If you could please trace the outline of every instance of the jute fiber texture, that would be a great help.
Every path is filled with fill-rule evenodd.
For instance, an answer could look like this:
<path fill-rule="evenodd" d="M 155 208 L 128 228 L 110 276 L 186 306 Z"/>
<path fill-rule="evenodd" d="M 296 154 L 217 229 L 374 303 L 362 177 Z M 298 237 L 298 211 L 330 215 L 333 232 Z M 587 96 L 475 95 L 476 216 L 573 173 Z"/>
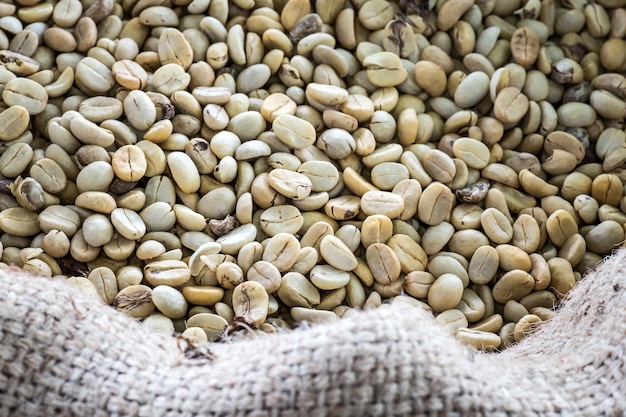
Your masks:
<path fill-rule="evenodd" d="M 304 330 L 218 345 L 193 347 L 180 338 L 150 334 L 137 323 L 106 306 L 99 305 L 59 283 L 13 270 L 0 272 L 0 416 L 146 416 L 319 416 L 623 416 L 626 412 L 626 250 L 620 250 L 574 288 L 554 319 L 517 345 L 501 353 L 481 354 L 464 347 L 438 327 L 428 313 L 399 302 L 328 324 L 312 326 Z"/>

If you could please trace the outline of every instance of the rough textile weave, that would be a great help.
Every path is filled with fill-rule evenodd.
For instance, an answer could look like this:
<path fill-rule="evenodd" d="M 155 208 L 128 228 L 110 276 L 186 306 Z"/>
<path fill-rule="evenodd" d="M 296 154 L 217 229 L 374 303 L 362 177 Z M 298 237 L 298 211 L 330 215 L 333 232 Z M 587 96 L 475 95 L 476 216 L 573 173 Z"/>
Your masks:
<path fill-rule="evenodd" d="M 181 416 L 285 416 L 331 416 L 622 416 L 626 411 L 626 250 L 620 250 L 578 284 L 553 320 L 516 346 L 498 354 L 482 354 L 467 349 L 436 325 L 426 312 L 397 303 L 328 324 L 311 326 L 309 329 L 210 347 L 212 357 L 176 338 L 150 334 L 137 323 L 106 306 L 98 305 L 59 283 L 12 270 L 0 272 L 0 416 Z"/>

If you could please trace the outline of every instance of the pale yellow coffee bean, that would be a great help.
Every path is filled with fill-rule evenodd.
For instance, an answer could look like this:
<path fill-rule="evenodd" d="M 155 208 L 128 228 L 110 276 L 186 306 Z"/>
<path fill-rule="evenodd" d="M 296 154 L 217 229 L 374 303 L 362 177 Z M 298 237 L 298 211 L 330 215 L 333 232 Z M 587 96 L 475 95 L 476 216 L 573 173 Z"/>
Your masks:
<path fill-rule="evenodd" d="M 392 189 L 392 193 L 399 195 L 404 199 L 404 208 L 399 217 L 400 220 L 408 220 L 413 218 L 417 211 L 418 203 L 422 193 L 422 188 L 419 182 L 414 179 L 406 179 L 397 183 Z"/>
<path fill-rule="evenodd" d="M 512 239 L 513 233 L 513 227 L 507 217 L 495 208 L 486 208 L 481 214 L 480 219 L 482 228 L 489 239 L 498 244 L 508 243 Z"/>
<path fill-rule="evenodd" d="M 371 0 L 364 2 L 358 14 L 358 20 L 366 29 L 373 30 L 381 29 L 386 25 L 388 21 L 392 19 L 394 15 L 393 8 L 387 3 L 381 0 Z"/>
<path fill-rule="evenodd" d="M 266 64 L 260 63 L 251 65 L 241 71 L 237 78 L 237 91 L 245 94 L 263 87 L 266 83 L 271 75 L 271 70 Z"/>
<path fill-rule="evenodd" d="M 144 152 L 141 149 L 134 145 L 126 145 L 117 149 L 113 155 L 111 162 L 115 175 L 122 180 L 130 182 L 137 181 L 143 177 L 147 168 L 147 163 Z"/>
<path fill-rule="evenodd" d="M 515 123 L 520 121 L 524 117 L 528 110 L 529 106 L 528 98 L 516 87 L 506 87 L 501 90 L 496 97 L 494 103 L 494 113 L 497 119 L 504 123 Z"/>
<path fill-rule="evenodd" d="M 139 214 L 145 224 L 147 232 L 164 231 L 170 230 L 175 225 L 176 219 L 174 211 L 172 209 L 171 205 L 163 201 L 157 201 L 146 206 Z"/>
<path fill-rule="evenodd" d="M 537 59 L 540 47 L 540 41 L 536 32 L 529 28 L 524 27 L 518 29 L 512 34 L 511 41 L 511 51 L 514 61 L 524 67 L 532 65 Z"/>
<path fill-rule="evenodd" d="M 398 85 L 405 81 L 408 75 L 408 71 L 404 68 L 400 59 L 398 56 L 390 52 L 380 52 L 367 56 L 363 61 L 363 67 L 366 68 L 368 80 L 373 84 L 379 87 L 390 87 Z M 378 0 L 369 0 L 373 2 Z"/>
<path fill-rule="evenodd" d="M 594 109 L 591 105 L 585 103 L 572 102 L 561 105 L 557 110 L 558 120 L 561 125 L 568 127 L 585 127 L 591 125 L 596 118 L 596 113 Z"/>
<path fill-rule="evenodd" d="M 567 260 L 572 266 L 576 266 L 578 264 L 583 260 L 586 250 L 586 243 L 584 238 L 579 234 L 575 234 L 568 239 L 558 252 L 558 256 Z"/>
<path fill-rule="evenodd" d="M 475 291 L 471 289 L 467 288 L 463 292 L 463 296 L 456 309 L 460 310 L 466 317 L 469 322 L 477 322 L 483 318 L 485 314 L 485 304 Z"/>
<path fill-rule="evenodd" d="M 367 247 L 366 256 L 367 263 L 376 281 L 383 284 L 388 284 L 398 279 L 401 272 L 401 266 L 400 261 L 391 247 L 383 243 L 374 243 Z"/>
<path fill-rule="evenodd" d="M 403 165 L 396 162 L 384 162 L 373 167 L 371 171 L 371 178 L 374 185 L 382 190 L 390 190 L 401 181 L 409 179 L 409 170 Z"/>
<path fill-rule="evenodd" d="M 272 128 L 278 139 L 290 148 L 301 149 L 308 147 L 315 143 L 316 137 L 315 129 L 312 124 L 305 120 L 299 118 L 290 114 L 279 114 L 274 120 L 272 124 Z"/>
<path fill-rule="evenodd" d="M 348 189 L 354 194 L 358 196 L 363 196 L 366 192 L 371 191 L 378 191 L 378 189 L 370 183 L 362 176 L 356 172 L 353 168 L 349 167 L 345 167 L 343 172 L 342 177 L 344 183 L 347 189 Z"/>
<path fill-rule="evenodd" d="M 19 105 L 15 105 L 3 110 L 0 114 L 0 140 L 9 141 L 16 139 L 24 133 L 30 121 L 30 116 L 27 109 Z"/>
<path fill-rule="evenodd" d="M 254 263 L 261 260 L 263 249 L 262 245 L 258 242 L 252 242 L 243 246 L 237 255 L 237 264 L 241 267 L 243 272 L 247 274 L 250 269 Z"/>
<path fill-rule="evenodd" d="M 60 205 L 52 205 L 47 207 L 38 214 L 38 225 L 45 234 L 53 230 L 58 230 L 63 232 L 68 236 L 73 236 L 77 231 L 82 223 L 82 220 L 78 213 L 68 207 Z M 1 212 L 0 217 L 6 212 L 9 218 L 19 218 L 20 208 L 15 208 L 18 213 L 12 213 L 6 210 L 14 210 L 9 208 Z"/>
<path fill-rule="evenodd" d="M 77 86 L 81 89 L 90 92 L 102 94 L 107 92 L 115 85 L 115 79 L 110 69 L 105 64 L 94 58 L 90 57 L 85 57 L 80 60 L 76 66 L 75 71 L 75 81 Z"/>
<path fill-rule="evenodd" d="M 268 165 L 272 168 L 282 168 L 287 169 L 291 171 L 296 171 L 302 163 L 298 157 L 290 153 L 284 152 L 276 152 L 267 157 L 267 161 Z"/>
<path fill-rule="evenodd" d="M 188 309 L 188 304 L 181 292 L 174 288 L 166 285 L 160 285 L 153 288 L 151 295 L 152 302 L 158 310 L 166 316 L 172 319 L 179 319 L 184 317 Z"/>
<path fill-rule="evenodd" d="M 0 212 L 0 228 L 3 232 L 17 236 L 32 236 L 39 232 L 38 214 L 21 207 L 11 207 L 5 209 Z"/>
<path fill-rule="evenodd" d="M 473 229 L 480 227 L 481 215 L 484 210 L 479 206 L 475 204 L 461 204 L 454 208 L 451 214 L 451 222 L 458 230 Z"/>
<path fill-rule="evenodd" d="M 435 322 L 443 327 L 447 331 L 452 334 L 455 334 L 458 329 L 465 328 L 469 325 L 468 321 L 465 315 L 460 311 L 456 309 L 450 309 L 442 312 L 435 317 Z"/>
<path fill-rule="evenodd" d="M 270 239 L 263 253 L 262 260 L 267 261 L 272 263 L 282 272 L 286 271 L 294 264 L 298 257 L 300 248 L 300 243 L 292 234 L 284 233 L 278 233 Z"/>
<path fill-rule="evenodd" d="M 193 343 L 205 343 L 209 341 L 208 337 L 203 328 L 199 327 L 188 327 L 181 333 L 181 336 Z"/>
<path fill-rule="evenodd" d="M 142 260 L 150 260 L 158 257 L 166 252 L 167 250 L 163 244 L 155 240 L 147 240 L 139 245 L 136 249 L 135 253 L 138 258 Z"/>
<path fill-rule="evenodd" d="M 273 93 L 264 99 L 260 111 L 264 118 L 269 122 L 273 123 L 279 115 L 284 114 L 294 115 L 296 111 L 297 105 L 290 97 L 282 93 Z"/>
<path fill-rule="evenodd" d="M 487 146 L 483 142 L 468 138 L 460 138 L 455 140 L 452 149 L 456 157 L 464 161 L 468 168 L 479 169 L 485 168 L 490 163 L 490 152 Z"/>
<path fill-rule="evenodd" d="M 361 209 L 367 215 L 381 214 L 385 215 L 391 219 L 397 218 L 404 211 L 404 200 L 399 196 L 391 192 L 383 191 L 368 191 L 362 195 L 360 203 Z"/>
<path fill-rule="evenodd" d="M 319 252 L 321 241 L 325 236 L 332 235 L 334 234 L 334 229 L 330 224 L 326 222 L 321 221 L 313 224 L 309 227 L 305 234 L 301 237 L 300 243 L 302 247 L 313 247 Z"/>
<path fill-rule="evenodd" d="M 113 144 L 115 140 L 115 137 L 111 131 L 103 128 L 81 116 L 73 118 L 69 124 L 71 132 L 78 140 L 84 144 L 99 145 L 97 146 L 107 147 Z"/>
<path fill-rule="evenodd" d="M 312 268 L 317 264 L 319 256 L 317 250 L 311 247 L 302 247 L 299 252 L 298 258 L 294 264 L 289 271 L 305 274 L 309 273 Z"/>
<path fill-rule="evenodd" d="M 450 189 L 440 182 L 433 182 L 423 190 L 418 205 L 418 216 L 421 221 L 431 226 L 434 226 L 450 218 L 450 215 L 456 199 Z"/>
<path fill-rule="evenodd" d="M 15 78 L 6 83 L 2 92 L 2 98 L 5 103 L 10 106 L 18 105 L 26 108 L 30 115 L 35 115 L 43 112 L 48 101 L 48 95 L 44 87 L 35 81 L 25 78 Z"/>
<path fill-rule="evenodd" d="M 134 211 L 122 208 L 116 208 L 110 213 L 111 222 L 119 234 L 125 238 L 131 240 L 138 240 L 145 234 L 146 230 L 145 224 L 139 215 Z"/>
<path fill-rule="evenodd" d="M 326 235 L 321 239 L 319 252 L 324 260 L 330 265 L 342 271 L 353 271 L 357 266 L 357 259 L 353 252 L 337 237 L 333 235 Z"/>
<path fill-rule="evenodd" d="M 311 192 L 320 192 L 327 191 L 329 192 L 335 188 L 339 182 L 339 173 L 336 167 L 332 163 L 325 161 L 306 161 L 297 167 L 297 172 L 306 176 L 311 180 Z"/>
<path fill-rule="evenodd" d="M 222 300 L 224 296 L 224 289 L 217 287 L 208 285 L 204 286 L 187 285 L 182 288 L 182 293 L 188 303 L 203 306 L 211 306 Z"/>
<path fill-rule="evenodd" d="M 0 156 L 0 173 L 6 177 L 11 178 L 17 177 L 20 174 L 27 168 L 31 161 L 34 153 L 32 147 L 25 143 L 15 143 L 8 146 L 4 152 Z"/>
<path fill-rule="evenodd" d="M 179 22 L 178 16 L 176 14 L 173 10 L 167 7 L 161 6 L 150 6 L 141 11 L 139 15 L 139 22 L 144 25 L 149 26 L 177 26 Z"/>
<path fill-rule="evenodd" d="M 179 92 L 185 89 L 189 84 L 191 80 L 191 77 L 180 64 L 173 63 L 169 63 L 158 68 L 154 73 L 152 79 L 152 83 L 158 92 L 170 96 L 176 92 Z"/>
<path fill-rule="evenodd" d="M 489 92 L 489 76 L 481 71 L 476 71 L 467 75 L 461 82 L 454 93 L 454 101 L 460 108 L 469 108 L 479 103 Z"/>
<path fill-rule="evenodd" d="M 386 242 L 390 249 L 391 248 L 398 258 L 403 273 L 408 274 L 414 271 L 425 271 L 428 261 L 428 256 L 419 244 L 413 240 L 410 236 L 402 234 L 395 234 Z"/>
<path fill-rule="evenodd" d="M 123 101 L 124 108 L 124 112 L 131 126 L 140 131 L 144 131 L 151 127 L 156 120 L 156 107 L 148 95 L 144 92 L 140 90 L 131 90 Z"/>
<path fill-rule="evenodd" d="M 515 342 L 519 342 L 523 339 L 529 335 L 536 329 L 538 324 L 542 321 L 539 317 L 533 314 L 528 314 L 523 317 L 515 324 L 514 331 L 514 336 Z"/>
<path fill-rule="evenodd" d="M 496 163 L 490 163 L 483 169 L 481 173 L 484 178 L 504 184 L 515 188 L 519 188 L 519 177 L 516 171 L 512 168 L 504 164 Z"/>
<path fill-rule="evenodd" d="M 348 272 L 337 269 L 329 265 L 315 265 L 310 271 L 310 278 L 312 283 L 321 290 L 333 290 L 344 287 L 349 282 L 350 278 Z"/>
<path fill-rule="evenodd" d="M 108 304 L 113 304 L 118 293 L 117 280 L 112 270 L 106 267 L 99 267 L 92 270 L 86 278 L 92 283 L 101 299 Z"/>
<path fill-rule="evenodd" d="M 469 285 L 469 276 L 467 271 L 469 266 L 465 256 L 452 252 L 441 252 L 431 258 L 426 269 L 437 277 L 438 277 L 446 273 L 451 273 L 460 278 L 465 286 Z"/>
<path fill-rule="evenodd" d="M 429 290 L 436 277 L 429 272 L 423 271 L 414 271 L 409 273 L 405 276 L 404 283 L 404 288 L 407 293 L 416 298 L 426 298 Z"/>
<path fill-rule="evenodd" d="M 113 236 L 113 227 L 107 216 L 96 213 L 88 216 L 84 221 L 82 226 L 85 242 L 91 246 L 96 247 L 103 246 L 111 240 Z"/>
<path fill-rule="evenodd" d="M 162 285 L 168 285 L 174 287 L 184 284 L 191 278 L 191 271 L 185 262 L 170 260 L 168 261 L 154 261 L 147 264 L 144 268 L 144 275 L 146 280 L 153 286 Z"/>
<path fill-rule="evenodd" d="M 393 234 L 393 224 L 391 220 L 388 216 L 381 214 L 374 214 L 367 217 L 363 222 L 361 228 L 361 242 L 365 248 L 374 243 L 387 243 Z"/>
<path fill-rule="evenodd" d="M 505 271 L 509 271 L 515 269 L 519 269 L 527 272 L 531 270 L 531 266 L 532 264 L 529 255 L 521 249 L 515 246 L 507 244 L 501 244 L 495 247 L 500 261 L 500 268 Z"/>
<path fill-rule="evenodd" d="M 57 230 L 52 230 L 44 235 L 42 242 L 42 249 L 49 255 L 56 258 L 60 258 L 65 256 L 69 253 L 70 245 L 70 241 L 68 237 L 64 232 Z"/>
<path fill-rule="evenodd" d="M 546 222 L 546 227 L 549 238 L 556 246 L 561 247 L 570 237 L 578 232 L 578 226 L 576 221 L 570 213 L 564 210 L 561 209 L 557 210 L 549 216 Z"/>
<path fill-rule="evenodd" d="M 489 352 L 496 350 L 501 345 L 502 341 L 500 336 L 496 334 L 484 331 L 466 328 L 461 328 L 456 331 L 456 336 L 459 341 L 467 346 L 470 346 L 477 350 Z"/>
<path fill-rule="evenodd" d="M 539 226 L 536 220 L 531 216 L 527 214 L 520 214 L 513 224 L 513 233 L 511 243 L 521 249 L 530 254 L 538 249 L 541 241 L 541 234 Z"/>
<path fill-rule="evenodd" d="M 310 179 L 305 175 L 284 169 L 274 169 L 269 172 L 268 181 L 270 186 L 278 192 L 286 197 L 296 200 L 303 200 L 311 193 L 312 183 Z"/>
<path fill-rule="evenodd" d="M 601 174 L 594 178 L 591 187 L 591 195 L 600 205 L 605 204 L 609 204 L 613 206 L 619 206 L 619 201 L 623 195 L 623 185 L 621 179 L 615 175 L 607 173 L 608 174 Z"/>
<path fill-rule="evenodd" d="M 448 183 L 452 181 L 456 173 L 456 167 L 451 157 L 439 150 L 436 149 L 425 152 L 422 163 L 427 173 L 436 181 L 444 183 Z"/>
<path fill-rule="evenodd" d="M 533 289 L 535 282 L 531 275 L 525 271 L 517 269 L 513 269 L 502 276 L 496 283 L 493 288 L 492 293 L 495 301 L 503 304 L 510 300 L 518 301 L 530 293 Z"/>
<path fill-rule="evenodd" d="M 532 264 L 532 269 L 530 270 L 530 274 L 535 281 L 534 291 L 538 291 L 545 290 L 550 284 L 551 277 L 550 276 L 550 268 L 548 267 L 548 263 L 543 256 L 537 253 L 531 253 L 530 256 L 530 260 Z"/>
<path fill-rule="evenodd" d="M 475 2 L 472 0 L 450 0 L 443 4 L 437 15 L 437 27 L 441 30 L 446 31 L 452 27 Z"/>
<path fill-rule="evenodd" d="M 591 93 L 590 100 L 590 104 L 597 114 L 605 118 L 615 120 L 622 118 L 625 113 L 626 115 L 626 105 L 623 100 L 609 91 L 603 90 L 596 90 Z"/>
<path fill-rule="evenodd" d="M 329 311 L 299 307 L 294 307 L 290 309 L 290 313 L 293 319 L 298 322 L 324 322 L 331 321 L 337 319 L 337 315 L 333 311 Z"/>
<path fill-rule="evenodd" d="M 508 322 L 517 322 L 524 316 L 528 314 L 528 310 L 520 303 L 514 300 L 510 300 L 505 303 L 503 311 L 504 320 Z"/>
<path fill-rule="evenodd" d="M 247 280 L 257 282 L 262 285 L 268 294 L 271 294 L 277 291 L 281 283 L 281 274 L 277 267 L 271 263 L 263 260 L 259 260 L 254 262 L 247 272 Z"/>
<path fill-rule="evenodd" d="M 141 326 L 151 332 L 156 333 L 161 333 L 170 336 L 175 332 L 175 329 L 173 320 L 163 314 L 159 313 L 154 313 L 147 317 L 141 322 Z"/>
<path fill-rule="evenodd" d="M 313 102 L 317 102 L 324 106 L 331 106 L 341 105 L 347 101 L 349 94 L 346 89 L 341 87 L 317 83 L 309 83 L 306 87 L 305 92 L 307 99 Z"/>
<path fill-rule="evenodd" d="M 116 295 L 112 305 L 116 310 L 135 318 L 144 318 L 151 314 L 155 307 L 150 296 L 152 291 L 150 287 L 143 285 L 131 285 L 124 288 Z"/>
<path fill-rule="evenodd" d="M 432 97 L 437 97 L 442 96 L 445 91 L 447 83 L 446 74 L 444 70 L 437 63 L 426 60 L 421 60 L 416 63 L 414 71 L 414 77 L 419 87 L 423 89 Z"/>
<path fill-rule="evenodd" d="M 464 287 L 462 280 L 457 276 L 449 272 L 438 277 L 431 286 L 428 292 L 428 304 L 436 311 L 440 311 L 440 312 L 454 308 L 462 299 Z"/>
<path fill-rule="evenodd" d="M 31 177 L 39 183 L 46 192 L 53 193 L 57 193 L 63 191 L 67 185 L 67 178 L 63 170 L 54 160 L 47 158 L 41 158 L 31 166 L 29 174 L 30 173 Z"/>
<path fill-rule="evenodd" d="M 288 272 L 283 276 L 280 287 L 277 292 L 278 298 L 285 304 L 290 307 L 303 307 L 310 308 L 319 304 L 321 300 L 319 291 L 317 289 L 304 275 L 293 272 Z"/>
<path fill-rule="evenodd" d="M 335 233 L 335 236 L 342 240 L 353 252 L 356 252 L 361 242 L 361 230 L 355 225 L 350 224 L 346 224 L 338 229 Z"/>
<path fill-rule="evenodd" d="M 480 246 L 474 253 L 471 258 L 468 269 L 468 273 L 470 281 L 475 284 L 481 285 L 489 283 L 495 277 L 499 267 L 500 262 L 497 250 L 491 246 Z"/>
<path fill-rule="evenodd" d="M 605 220 L 590 230 L 585 236 L 586 245 L 588 250 L 600 255 L 605 255 L 610 253 L 615 247 L 617 245 L 623 242 L 624 238 L 624 230 L 619 223 L 613 220 Z"/>
<path fill-rule="evenodd" d="M 356 142 L 353 136 L 345 130 L 337 128 L 331 128 L 324 131 L 319 137 L 317 143 L 317 147 L 321 149 L 329 158 L 336 159 L 343 159 L 349 157 L 355 150 L 356 146 Z"/>
<path fill-rule="evenodd" d="M 267 293 L 261 284 L 253 281 L 247 281 L 236 286 L 233 292 L 232 297 L 233 310 L 235 314 L 235 319 L 243 322 L 251 326 L 256 327 L 265 322 L 268 313 L 269 303 L 269 298 Z"/>
<path fill-rule="evenodd" d="M 185 323 L 187 328 L 185 332 L 191 329 L 200 329 L 204 334 L 201 340 L 206 340 L 212 342 L 218 340 L 226 330 L 229 324 L 227 320 L 217 314 L 209 313 L 198 313 L 192 315 Z"/>
<path fill-rule="evenodd" d="M 83 277 L 70 277 L 64 281 L 69 286 L 74 288 L 91 299 L 100 301 L 100 298 L 96 289 L 94 285 L 87 278 Z"/>
<path fill-rule="evenodd" d="M 175 151 L 168 154 L 167 159 L 167 163 L 173 178 L 179 188 L 186 193 L 195 193 L 200 187 L 200 178 L 199 173 L 192 159 L 184 152 Z"/>
<path fill-rule="evenodd" d="M 360 198 L 356 196 L 347 195 L 331 199 L 324 205 L 324 212 L 330 217 L 336 220 L 347 220 L 353 218 L 359 214 L 360 210 Z"/>
<path fill-rule="evenodd" d="M 120 85 L 130 90 L 140 90 L 144 88 L 148 81 L 148 76 L 145 70 L 138 64 L 134 61 L 127 59 L 122 59 L 114 63 L 112 67 L 112 72 L 115 79 Z"/>
<path fill-rule="evenodd" d="M 295 234 L 300 230 L 303 224 L 304 220 L 299 209 L 291 205 L 279 205 L 263 210 L 260 217 L 260 224 L 263 231 L 270 237 L 280 233 L 288 233 Z"/>
<path fill-rule="evenodd" d="M 221 246 L 224 253 L 234 255 L 246 244 L 252 242 L 258 233 L 256 226 L 253 224 L 246 224 L 235 228 L 230 232 L 218 238 L 217 241 Z"/>

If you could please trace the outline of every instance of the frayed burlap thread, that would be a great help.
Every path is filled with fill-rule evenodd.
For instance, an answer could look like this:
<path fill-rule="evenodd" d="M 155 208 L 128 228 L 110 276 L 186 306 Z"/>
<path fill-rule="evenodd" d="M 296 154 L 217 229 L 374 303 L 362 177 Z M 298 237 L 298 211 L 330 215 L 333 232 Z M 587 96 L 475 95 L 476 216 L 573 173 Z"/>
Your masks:
<path fill-rule="evenodd" d="M 71 290 L 62 283 L 11 270 L 0 272 L 0 416 L 139 416 L 143 417 L 242 416 L 252 417 L 429 416 L 599 416 L 616 417 L 626 414 L 626 249 L 614 255 L 576 286 L 554 319 L 514 347 L 500 353 L 482 354 L 464 347 L 436 324 L 428 313 L 399 302 L 326 324 L 314 325 L 304 330 L 217 345 L 193 347 L 182 339 L 149 333 L 134 321 Z"/>

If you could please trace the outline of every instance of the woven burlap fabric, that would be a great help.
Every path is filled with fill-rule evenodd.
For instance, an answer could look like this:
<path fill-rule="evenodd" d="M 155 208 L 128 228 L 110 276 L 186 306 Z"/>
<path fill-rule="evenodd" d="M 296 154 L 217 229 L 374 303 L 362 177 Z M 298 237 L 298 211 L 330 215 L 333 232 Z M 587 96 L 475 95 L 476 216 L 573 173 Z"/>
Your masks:
<path fill-rule="evenodd" d="M 13 270 L 0 272 L 0 416 L 319 416 L 620 416 L 626 414 L 626 250 L 622 250 L 585 278 L 574 290 L 555 318 L 521 343 L 501 353 L 480 354 L 462 346 L 436 325 L 429 314 L 399 302 L 333 322 L 287 333 L 217 345 L 193 347 L 180 338 L 151 334 L 131 319 L 89 299 L 60 283 Z"/>

